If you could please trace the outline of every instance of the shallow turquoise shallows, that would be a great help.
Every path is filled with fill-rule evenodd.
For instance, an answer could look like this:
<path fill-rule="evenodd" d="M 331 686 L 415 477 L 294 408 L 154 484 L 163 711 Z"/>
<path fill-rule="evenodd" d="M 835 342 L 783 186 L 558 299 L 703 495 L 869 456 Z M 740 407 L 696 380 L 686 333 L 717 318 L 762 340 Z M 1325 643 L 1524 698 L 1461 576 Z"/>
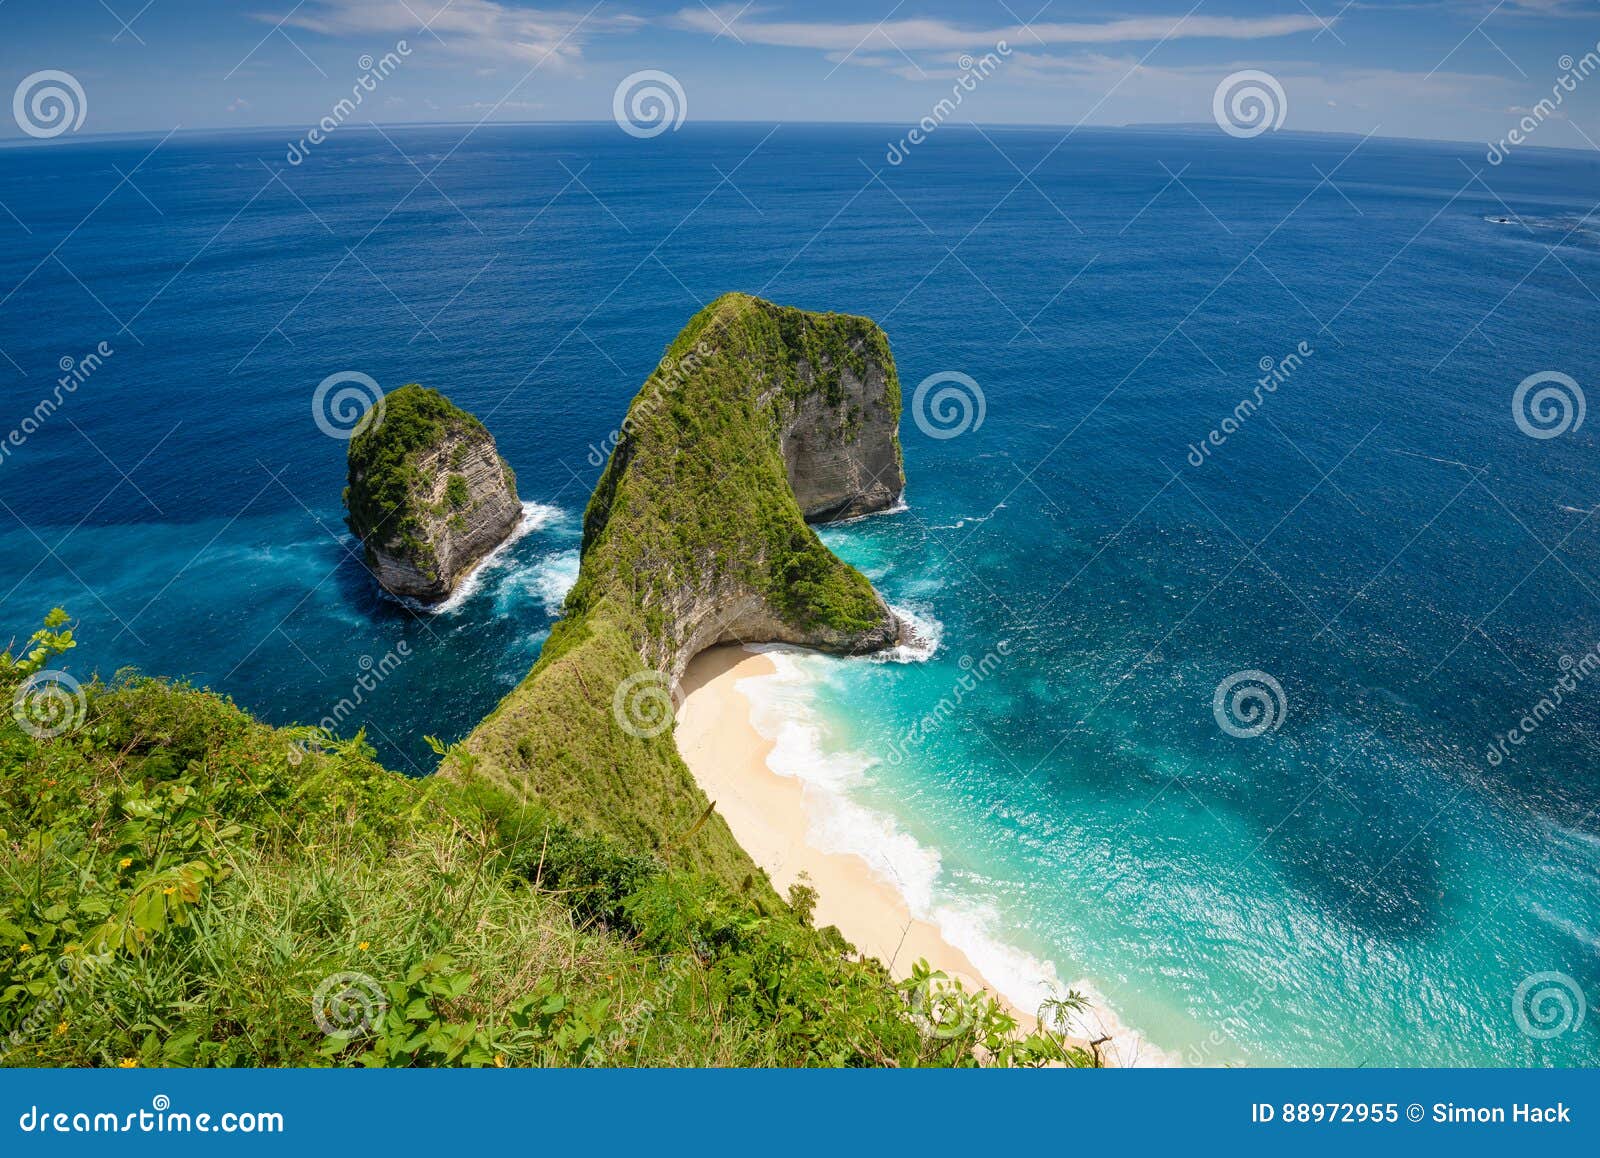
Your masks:
<path fill-rule="evenodd" d="M 817 784 L 819 841 L 862 851 L 1006 989 L 1027 996 L 1040 977 L 1091 989 L 1154 1058 L 1209 1063 L 1572 1065 L 1600 1061 L 1600 669 L 1600 456 L 1563 379 L 1599 387 L 1600 163 L 1594 154 L 1525 150 L 1492 167 L 1479 148 L 1339 137 L 941 128 L 896 166 L 883 157 L 905 128 L 691 125 L 648 141 L 606 125 L 339 131 L 299 166 L 284 161 L 289 134 L 108 140 L 1 150 L 0 363 L 0 502 L 4 634 L 24 635 L 54 603 L 81 619 L 76 675 L 134 666 L 220 688 L 266 719 L 362 728 L 392 767 L 424 772 L 433 762 L 422 736 L 461 737 L 529 668 L 576 573 L 581 512 L 625 405 L 689 315 L 727 289 L 875 317 L 888 331 L 906 392 L 907 509 L 826 531 L 827 540 L 924 625 L 923 650 L 878 663 L 780 655 L 780 676 L 753 689 L 785 771 Z M 438 387 L 490 425 L 529 505 L 525 531 L 450 609 L 423 617 L 378 596 L 340 522 L 345 443 L 321 433 L 311 410 L 317 384 L 341 371 Z M 21 428 L 72 359 L 77 375 L 55 410 Z"/>

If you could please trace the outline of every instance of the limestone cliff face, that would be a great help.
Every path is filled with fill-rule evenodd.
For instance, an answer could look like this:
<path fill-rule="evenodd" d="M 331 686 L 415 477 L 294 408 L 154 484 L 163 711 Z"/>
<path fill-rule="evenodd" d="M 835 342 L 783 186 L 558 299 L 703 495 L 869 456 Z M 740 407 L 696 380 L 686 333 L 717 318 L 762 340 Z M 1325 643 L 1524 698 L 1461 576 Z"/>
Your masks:
<path fill-rule="evenodd" d="M 902 626 L 865 576 L 829 552 L 810 523 L 888 509 L 904 489 L 899 442 L 900 388 L 886 336 L 870 319 L 787 308 L 746 295 L 729 293 L 692 318 L 633 400 L 585 514 L 579 578 L 531 673 L 464 742 L 473 771 L 526 800 L 536 800 L 676 862 L 685 862 L 740 887 L 758 874 L 696 785 L 673 745 L 671 693 L 691 657 L 715 643 L 780 641 L 846 655 L 868 654 L 899 642 Z"/>
<path fill-rule="evenodd" d="M 866 654 L 895 644 L 902 633 L 895 616 L 863 576 L 834 557 L 804 524 L 869 514 L 893 506 L 905 486 L 897 430 L 901 403 L 895 367 L 881 328 L 859 316 L 809 313 L 738 294 L 721 297 L 692 321 L 638 397 L 586 517 L 584 565 L 599 574 L 612 569 L 611 555 L 632 536 L 613 525 L 617 509 L 649 502 L 656 532 L 680 547 L 655 567 L 631 569 L 628 582 L 647 617 L 638 650 L 647 665 L 677 679 L 696 653 L 718 643 L 783 642 L 841 654 Z M 660 549 L 645 542 L 646 557 Z"/>
<path fill-rule="evenodd" d="M 410 384 L 385 396 L 382 420 L 353 438 L 349 449 L 349 483 L 345 494 L 350 528 L 363 542 L 367 564 L 383 587 L 392 593 L 430 603 L 446 599 L 467 572 L 510 536 L 522 517 L 513 476 L 483 425 L 436 392 Z"/>
<path fill-rule="evenodd" d="M 886 510 L 897 502 L 905 484 L 897 434 L 899 412 L 897 387 L 891 403 L 889 384 L 896 371 L 885 350 L 864 350 L 859 366 L 839 365 L 834 390 L 816 389 L 817 370 L 803 361 L 798 369 L 814 388 L 790 402 L 779 434 L 789 482 L 807 522 L 837 521 Z"/>

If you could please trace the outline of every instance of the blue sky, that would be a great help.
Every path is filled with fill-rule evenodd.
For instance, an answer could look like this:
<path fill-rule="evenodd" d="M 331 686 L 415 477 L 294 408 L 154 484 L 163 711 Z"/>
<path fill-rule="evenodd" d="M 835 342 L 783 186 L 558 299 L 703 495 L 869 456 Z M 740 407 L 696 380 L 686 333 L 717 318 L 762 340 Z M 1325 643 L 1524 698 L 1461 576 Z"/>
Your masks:
<path fill-rule="evenodd" d="M 87 109 L 80 133 L 314 125 L 357 82 L 365 56 L 380 58 L 404 40 L 409 53 L 365 102 L 360 116 L 382 122 L 608 120 L 619 80 L 642 69 L 667 71 L 682 87 L 688 118 L 707 120 L 864 121 L 913 124 L 950 92 L 965 56 L 979 58 L 1007 42 L 1002 63 L 964 100 L 958 119 L 993 124 L 1209 122 L 1218 81 L 1239 69 L 1261 69 L 1276 78 L 1286 94 L 1285 128 L 1480 141 L 1498 139 L 1558 83 L 1565 58 L 1600 52 L 1600 0 L 1199 0 L 970 0 L 753 0 L 543 0 L 0 0 L 0 78 L 7 93 L 40 69 L 67 71 L 83 87 Z M 1530 143 L 1588 149 L 1600 136 L 1600 74 L 1579 82 Z M 4 116 L 0 136 L 21 137 L 15 117 Z"/>

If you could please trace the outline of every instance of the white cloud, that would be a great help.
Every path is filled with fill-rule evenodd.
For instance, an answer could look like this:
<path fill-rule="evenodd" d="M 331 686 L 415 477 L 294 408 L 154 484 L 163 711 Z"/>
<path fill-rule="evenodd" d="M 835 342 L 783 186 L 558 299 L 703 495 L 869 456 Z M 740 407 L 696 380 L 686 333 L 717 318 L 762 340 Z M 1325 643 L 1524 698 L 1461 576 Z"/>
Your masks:
<path fill-rule="evenodd" d="M 820 50 L 829 53 L 850 54 L 864 51 L 875 54 L 986 49 L 1004 39 L 1014 50 L 1024 45 L 1139 43 L 1201 38 L 1243 40 L 1277 37 L 1323 28 L 1323 21 L 1311 14 L 1263 17 L 1185 16 L 1124 18 L 1098 22 L 1046 22 L 982 28 L 963 28 L 941 19 L 910 18 L 874 23 L 778 21 L 755 18 L 747 10 L 741 18 L 737 6 L 726 6 L 716 11 L 703 7 L 682 9 L 675 18 L 681 26 L 716 36 L 734 36 L 747 43 Z"/>
<path fill-rule="evenodd" d="M 332 36 L 380 35 L 389 39 L 407 39 L 412 49 L 439 48 L 474 58 L 509 59 L 558 66 L 581 60 L 583 46 L 594 32 L 638 27 L 639 18 L 572 11 L 520 7 L 488 0 L 338 0 L 308 0 L 282 19 L 286 25 Z M 264 15 L 259 18 L 276 24 L 278 16 Z"/>

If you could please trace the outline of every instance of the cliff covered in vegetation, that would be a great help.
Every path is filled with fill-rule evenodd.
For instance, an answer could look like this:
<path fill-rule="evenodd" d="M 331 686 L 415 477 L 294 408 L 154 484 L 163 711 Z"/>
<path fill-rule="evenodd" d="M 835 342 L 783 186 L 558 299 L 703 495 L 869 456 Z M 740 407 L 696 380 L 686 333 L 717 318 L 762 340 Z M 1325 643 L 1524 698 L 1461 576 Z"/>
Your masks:
<path fill-rule="evenodd" d="M 781 900 L 697 788 L 672 742 L 671 681 L 693 650 L 725 638 L 784 638 L 850 653 L 893 643 L 899 628 L 867 580 L 824 549 L 804 519 L 886 506 L 899 492 L 898 385 L 882 332 L 865 319 L 806 314 L 734 294 L 696 315 L 634 403 L 586 516 L 581 577 L 533 672 L 463 744 L 436 747 L 442 774 L 412 780 L 379 767 L 363 737 L 263 725 L 215 694 L 130 673 L 79 683 L 60 670 L 76 641 L 61 610 L 21 647 L 0 654 L 0 695 L 14 707 L 0 725 L 0 1065 L 1087 1065 L 1091 1056 L 1046 1027 L 1024 1031 L 1000 1004 L 920 967 L 902 982 L 810 919 L 815 894 L 800 886 Z M 404 485 L 410 454 L 403 439 L 378 456 L 362 448 L 363 486 L 375 468 Z M 461 421 L 419 389 L 411 395 L 419 428 Z M 369 527 L 371 496 L 356 492 L 352 524 Z M 1082 1006 L 1069 994 L 1054 1012 Z"/>
<path fill-rule="evenodd" d="M 806 514 L 863 513 L 891 506 L 904 487 L 898 438 L 900 386 L 884 333 L 869 319 L 786 308 L 746 295 L 729 293 L 691 318 L 633 401 L 585 514 L 580 576 L 534 670 L 464 742 L 477 774 L 518 798 L 543 803 L 625 841 L 739 885 L 759 876 L 678 756 L 671 731 L 675 682 L 693 654 L 716 643 L 782 641 L 844 654 L 864 654 L 895 644 L 902 628 L 867 579 L 828 551 L 807 522 Z"/>
<path fill-rule="evenodd" d="M 439 392 L 410 383 L 384 397 L 381 412 L 351 440 L 348 453 L 348 484 L 345 491 L 349 527 L 363 543 L 366 562 L 386 591 L 431 603 L 446 599 L 463 576 L 508 537 L 522 517 L 512 470 L 499 456 L 492 436 L 475 417 L 456 407 Z"/>

